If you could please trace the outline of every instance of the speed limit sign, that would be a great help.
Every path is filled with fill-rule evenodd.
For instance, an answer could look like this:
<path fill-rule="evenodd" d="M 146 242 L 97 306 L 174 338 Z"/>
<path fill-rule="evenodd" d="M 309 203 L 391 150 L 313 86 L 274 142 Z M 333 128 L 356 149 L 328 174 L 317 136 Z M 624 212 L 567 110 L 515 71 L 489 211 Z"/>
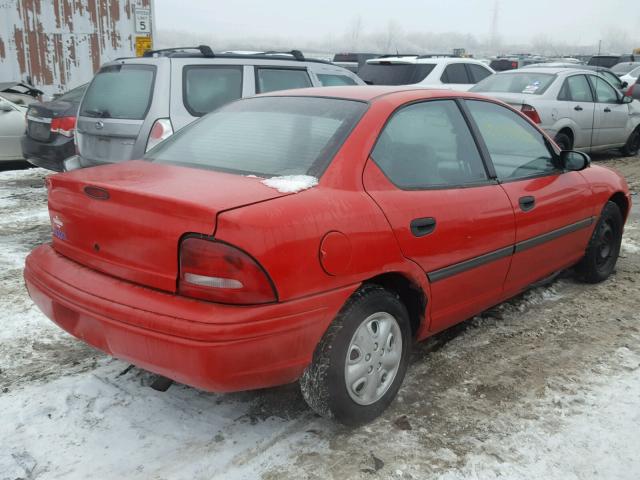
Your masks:
<path fill-rule="evenodd" d="M 146 8 L 135 8 L 135 29 L 136 33 L 151 33 L 151 20 L 150 9 Z"/>

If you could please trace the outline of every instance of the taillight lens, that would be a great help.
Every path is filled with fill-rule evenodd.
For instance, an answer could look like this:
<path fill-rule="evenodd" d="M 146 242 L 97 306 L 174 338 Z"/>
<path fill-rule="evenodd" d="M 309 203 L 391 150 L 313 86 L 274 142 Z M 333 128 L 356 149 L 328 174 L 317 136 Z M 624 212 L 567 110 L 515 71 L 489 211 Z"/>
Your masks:
<path fill-rule="evenodd" d="M 267 274 L 255 260 L 243 251 L 227 244 L 197 237 L 188 237 L 181 242 L 180 249 L 180 274 L 178 286 L 178 293 L 185 296 L 221 303 L 234 304 L 260 304 L 273 302 L 277 300 L 276 292 Z"/>
<path fill-rule="evenodd" d="M 632 84 L 628 89 L 625 95 L 631 97 L 633 96 L 634 88 L 636 84 Z"/>
<path fill-rule="evenodd" d="M 149 150 L 173 134 L 173 129 L 170 120 L 165 118 L 166 119 L 159 119 L 155 121 L 151 129 L 148 139 L 145 152 Z"/>
<path fill-rule="evenodd" d="M 51 133 L 56 133 L 70 138 L 74 136 L 74 133 L 76 125 L 76 116 L 68 116 L 66 117 L 61 117 L 53 118 L 51 122 L 50 129 Z"/>
<path fill-rule="evenodd" d="M 533 106 L 527 104 L 523 104 L 525 105 L 522 105 L 521 111 L 535 123 L 537 124 L 541 124 L 541 119 L 537 111 Z"/>

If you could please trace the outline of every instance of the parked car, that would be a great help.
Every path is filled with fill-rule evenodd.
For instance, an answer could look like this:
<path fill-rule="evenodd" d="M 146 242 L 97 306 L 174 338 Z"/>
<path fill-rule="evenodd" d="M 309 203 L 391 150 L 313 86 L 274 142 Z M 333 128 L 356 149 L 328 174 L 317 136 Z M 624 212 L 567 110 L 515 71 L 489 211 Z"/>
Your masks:
<path fill-rule="evenodd" d="M 640 64 L 639 66 L 625 74 L 621 76 L 620 77 L 621 82 L 626 85 L 629 86 L 633 85 L 636 81 L 639 76 L 640 78 Z"/>
<path fill-rule="evenodd" d="M 506 71 L 526 67 L 528 65 L 546 61 L 544 57 L 538 55 L 524 54 L 518 55 L 500 56 L 492 59 L 489 65 L 495 71 Z"/>
<path fill-rule="evenodd" d="M 32 104 L 27 111 L 27 129 L 21 141 L 23 156 L 33 165 L 59 172 L 64 171 L 64 160 L 76 154 L 74 135 L 78 110 L 80 103 L 88 84 L 84 84 L 70 91 L 51 102 Z"/>
<path fill-rule="evenodd" d="M 145 159 L 48 176 L 48 203 L 53 231 L 52 242 L 35 248 L 27 258 L 24 275 L 31 298 L 60 327 L 104 352 L 169 378 L 203 389 L 222 392 L 268 387 L 300 380 L 303 396 L 315 411 L 348 424 L 361 424 L 378 416 L 396 396 L 408 366 L 412 344 L 518 294 L 534 283 L 575 264 L 582 280 L 595 283 L 606 279 L 614 270 L 631 201 L 625 179 L 605 167 L 590 166 L 587 154 L 561 150 L 524 115 L 493 99 L 449 90 L 378 87 L 332 87 L 280 92 L 232 102 L 185 128 L 149 152 Z"/>
<path fill-rule="evenodd" d="M 551 62 L 549 63 L 543 63 L 528 65 L 526 69 L 535 68 L 568 68 L 580 70 L 589 70 L 604 78 L 617 89 L 622 91 L 629 87 L 620 77 L 609 68 L 587 65 L 578 65 L 571 63 Z"/>
<path fill-rule="evenodd" d="M 22 160 L 23 158 L 20 146 L 20 140 L 24 132 L 25 126 L 25 116 L 26 108 L 16 104 L 4 97 L 4 94 L 0 94 L 0 162 Z"/>
<path fill-rule="evenodd" d="M 381 54 L 369 53 L 336 53 L 333 58 L 333 63 L 337 65 L 347 69 L 357 74 L 360 68 L 365 64 L 367 60 L 379 57 L 381 56 Z"/>
<path fill-rule="evenodd" d="M 606 80 L 592 71 L 562 68 L 527 68 L 516 71 L 501 72 L 476 85 L 471 91 L 487 94 L 499 99 L 522 111 L 549 134 L 561 148 L 567 150 L 576 149 L 584 151 L 593 151 L 618 148 L 628 155 L 635 155 L 640 147 L 640 105 L 617 90 Z"/>
<path fill-rule="evenodd" d="M 481 80 L 494 73 L 492 69 L 482 62 L 473 59 L 460 57 L 424 55 L 420 56 L 412 56 L 390 57 L 386 56 L 370 60 L 359 70 L 358 74 L 368 85 L 411 85 L 447 88 L 457 90 L 467 90 Z"/>
<path fill-rule="evenodd" d="M 595 55 L 590 58 L 587 64 L 593 66 L 600 66 L 610 68 L 620 63 L 627 62 L 634 62 L 639 60 L 640 56 L 632 54 L 624 54 L 622 55 Z"/>
<path fill-rule="evenodd" d="M 635 84 L 631 85 L 628 90 L 626 94 L 628 96 L 633 98 L 637 100 L 640 100 L 640 76 L 638 79 L 637 77 Z"/>
<path fill-rule="evenodd" d="M 620 77 L 624 76 L 636 68 L 640 67 L 640 61 L 636 61 L 632 62 L 625 62 L 617 64 L 611 67 L 611 71 Z"/>
<path fill-rule="evenodd" d="M 77 162 L 67 162 L 67 169 L 76 166 L 90 166 L 142 157 L 146 151 L 201 116 L 235 99 L 278 90 L 337 84 L 364 84 L 356 75 L 345 69 L 322 60 L 307 59 L 298 51 L 278 54 L 274 52 L 260 54 L 214 53 L 207 45 L 190 49 L 167 49 L 147 52 L 143 58 L 124 58 L 103 65 L 92 80 L 80 106 L 76 134 L 79 157 Z"/>
<path fill-rule="evenodd" d="M 19 106 L 27 106 L 40 100 L 43 94 L 43 92 L 27 82 L 17 82 L 14 81 L 10 82 L 0 82 L 0 93 L 5 99 L 10 101 Z"/>

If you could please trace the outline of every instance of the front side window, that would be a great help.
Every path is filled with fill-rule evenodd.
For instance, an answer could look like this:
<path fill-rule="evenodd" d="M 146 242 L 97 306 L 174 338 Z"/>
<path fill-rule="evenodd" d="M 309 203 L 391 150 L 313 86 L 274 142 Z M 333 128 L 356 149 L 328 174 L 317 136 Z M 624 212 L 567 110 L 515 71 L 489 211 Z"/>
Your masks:
<path fill-rule="evenodd" d="M 451 100 L 437 100 L 409 105 L 396 112 L 388 122 L 381 134 L 371 155 L 374 161 L 395 185 L 404 189 L 422 189 L 438 187 L 451 187 L 481 183 L 487 180 L 485 169 L 476 145 L 465 121 L 456 103 Z"/>
<path fill-rule="evenodd" d="M 366 109 L 367 103 L 354 101 L 311 97 L 275 97 L 258 97 L 236 101 L 220 108 L 182 129 L 150 151 L 145 158 L 152 161 L 240 174 L 251 174 L 267 177 L 281 175 L 305 175 L 320 176 Z"/>
<path fill-rule="evenodd" d="M 322 86 L 351 86 L 356 85 L 356 81 L 350 77 L 344 75 L 330 74 L 322 74 L 318 73 L 317 76 Z"/>
<path fill-rule="evenodd" d="M 441 77 L 441 81 L 446 84 L 468 84 L 472 83 L 467 74 L 467 71 L 463 63 L 454 63 L 447 66 L 444 71 Z"/>
<path fill-rule="evenodd" d="M 149 65 L 120 64 L 103 67 L 99 70 L 88 88 L 81 105 L 80 115 L 98 118 L 106 118 L 140 120 L 144 119 L 151 103 L 156 67 Z"/>
<path fill-rule="evenodd" d="M 576 75 L 567 78 L 560 93 L 558 98 L 559 100 L 579 102 L 593 102 L 593 97 L 590 85 L 584 75 Z"/>
<path fill-rule="evenodd" d="M 242 67 L 230 66 L 219 66 L 196 65 L 192 66 L 185 66 L 183 70 L 183 100 L 186 108 L 193 116 L 201 116 L 216 109 L 225 104 L 240 98 L 242 94 Z"/>
<path fill-rule="evenodd" d="M 257 68 L 257 93 L 264 93 L 281 90 L 303 88 L 312 86 L 309 76 L 306 70 L 298 69 L 285 69 L 263 68 Z"/>
<path fill-rule="evenodd" d="M 511 180 L 548 174 L 557 171 L 554 162 L 554 158 L 544 139 L 543 135 L 518 114 L 505 107 L 489 102 L 470 100 L 466 102 L 473 117 L 476 122 L 490 154 L 498 179 L 503 180 Z"/>
<path fill-rule="evenodd" d="M 597 102 L 602 103 L 618 103 L 618 95 L 615 89 L 607 82 L 603 79 L 599 77 L 595 76 L 591 76 L 590 79 L 594 86 Z"/>
<path fill-rule="evenodd" d="M 622 82 L 620 78 L 616 75 L 608 71 L 603 71 L 598 74 L 601 76 L 617 89 L 621 89 L 622 87 Z"/>

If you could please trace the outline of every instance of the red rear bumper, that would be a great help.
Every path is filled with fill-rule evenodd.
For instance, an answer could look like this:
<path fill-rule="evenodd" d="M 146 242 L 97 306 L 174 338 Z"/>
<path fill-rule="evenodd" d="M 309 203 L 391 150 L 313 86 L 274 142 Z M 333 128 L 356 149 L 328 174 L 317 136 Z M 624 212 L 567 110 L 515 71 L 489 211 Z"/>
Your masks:
<path fill-rule="evenodd" d="M 44 245 L 33 250 L 26 260 L 24 275 L 28 290 L 33 300 L 46 315 L 66 331 L 106 353 L 180 382 L 207 390 L 223 392 L 269 387 L 295 381 L 310 361 L 315 348 L 329 324 L 355 288 L 349 287 L 298 300 L 270 305 L 245 307 L 221 305 L 194 300 L 151 289 L 105 275 L 78 264 L 56 253 L 50 245 Z"/>

